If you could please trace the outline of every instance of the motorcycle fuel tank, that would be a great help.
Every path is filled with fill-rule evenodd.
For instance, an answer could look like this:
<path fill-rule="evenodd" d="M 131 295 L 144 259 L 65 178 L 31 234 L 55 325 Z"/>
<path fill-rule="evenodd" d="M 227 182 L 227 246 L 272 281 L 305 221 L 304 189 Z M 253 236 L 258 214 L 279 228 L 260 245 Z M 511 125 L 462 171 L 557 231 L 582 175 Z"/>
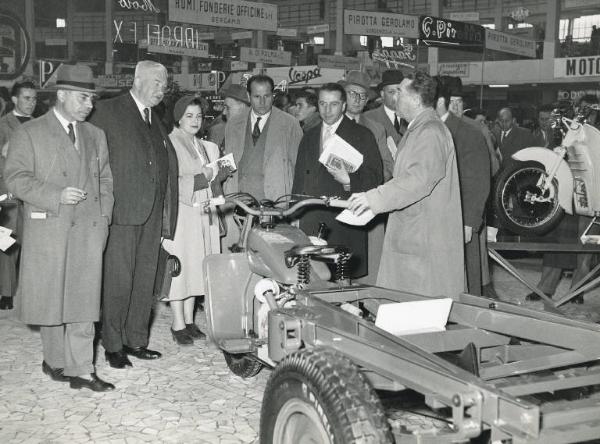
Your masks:
<path fill-rule="evenodd" d="M 253 228 L 249 234 L 247 246 L 247 252 L 250 269 L 253 273 L 270 278 L 285 284 L 293 284 L 297 282 L 297 266 L 290 268 L 285 265 L 284 252 L 295 246 L 302 245 L 310 245 L 311 241 L 305 233 L 298 228 L 285 224 L 280 224 L 268 229 L 257 227 Z M 328 280 L 329 276 L 329 271 L 325 263 L 311 261 L 312 270 L 322 279 Z"/>

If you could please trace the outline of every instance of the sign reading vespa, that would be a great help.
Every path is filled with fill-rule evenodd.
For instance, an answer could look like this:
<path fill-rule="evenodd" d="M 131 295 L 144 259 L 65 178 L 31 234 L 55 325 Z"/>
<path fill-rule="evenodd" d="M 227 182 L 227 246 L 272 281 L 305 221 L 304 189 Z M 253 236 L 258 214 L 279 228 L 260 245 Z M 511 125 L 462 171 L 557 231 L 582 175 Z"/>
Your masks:
<path fill-rule="evenodd" d="M 8 12 L 0 11 L 0 79 L 5 80 L 12 80 L 18 77 L 25 69 L 29 60 L 31 47 L 30 46 L 30 38 L 23 24 L 14 16 Z"/>
<path fill-rule="evenodd" d="M 485 44 L 486 48 L 527 57 L 535 58 L 536 54 L 536 42 L 533 40 L 527 39 L 493 30 L 486 29 L 486 39 Z"/>
<path fill-rule="evenodd" d="M 276 5 L 265 3 L 250 2 L 242 0 L 168 0 L 169 21 L 224 27 L 230 27 L 254 30 L 276 31 L 278 22 L 278 10 Z"/>
<path fill-rule="evenodd" d="M 344 10 L 344 33 L 354 35 L 363 35 L 394 36 L 401 37 L 418 38 L 419 34 L 418 23 L 419 25 L 419 17 L 410 15 L 352 10 Z"/>
<path fill-rule="evenodd" d="M 242 47 L 240 49 L 240 60 L 244 62 L 249 62 L 270 64 L 283 65 L 291 65 L 291 52 L 285 51 L 279 51 L 266 49 Z"/>
<path fill-rule="evenodd" d="M 420 33 L 419 38 L 430 44 L 439 45 L 460 45 L 461 49 L 483 49 L 485 35 L 483 27 L 479 25 L 429 16 L 421 16 L 420 19 L 419 29 Z"/>
<path fill-rule="evenodd" d="M 555 59 L 554 64 L 554 78 L 572 78 L 583 77 L 600 76 L 600 56 L 590 56 L 586 57 L 576 57 Z"/>

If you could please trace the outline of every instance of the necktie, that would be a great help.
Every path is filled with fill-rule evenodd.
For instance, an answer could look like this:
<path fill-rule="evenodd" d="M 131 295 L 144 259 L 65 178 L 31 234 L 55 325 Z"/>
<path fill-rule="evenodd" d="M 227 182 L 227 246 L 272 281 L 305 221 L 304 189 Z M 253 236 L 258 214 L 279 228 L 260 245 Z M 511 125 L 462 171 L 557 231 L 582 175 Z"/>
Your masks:
<path fill-rule="evenodd" d="M 150 112 L 149 108 L 144 108 L 143 113 L 144 111 L 144 117 L 145 122 L 149 128 L 151 125 L 150 116 Z"/>
<path fill-rule="evenodd" d="M 261 117 L 257 117 L 255 124 L 253 128 L 252 135 L 253 142 L 255 145 L 257 141 L 260 136 L 261 133 L 259 123 L 261 119 Z"/>
<path fill-rule="evenodd" d="M 327 142 L 331 137 L 333 134 L 332 127 L 330 126 L 324 126 L 323 136 L 322 141 L 322 148 L 323 150 Z"/>
<path fill-rule="evenodd" d="M 75 144 L 76 139 L 75 135 L 74 128 L 72 123 L 69 123 L 67 127 L 68 127 L 68 134 L 69 138 L 73 144 L 74 146 Z"/>
<path fill-rule="evenodd" d="M 400 123 L 397 115 L 395 115 L 394 123 L 394 127 L 397 133 L 399 134 L 400 132 Z"/>
<path fill-rule="evenodd" d="M 501 140 L 501 144 L 506 136 L 506 131 L 502 131 L 501 134 L 501 139 L 500 142 Z"/>

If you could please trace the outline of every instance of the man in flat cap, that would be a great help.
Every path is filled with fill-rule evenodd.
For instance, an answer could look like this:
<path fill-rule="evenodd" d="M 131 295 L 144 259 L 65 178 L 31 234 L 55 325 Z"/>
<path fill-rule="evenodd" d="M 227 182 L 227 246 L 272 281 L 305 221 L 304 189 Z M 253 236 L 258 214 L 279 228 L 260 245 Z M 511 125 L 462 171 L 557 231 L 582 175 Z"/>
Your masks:
<path fill-rule="evenodd" d="M 109 164 L 106 138 L 104 132 L 84 120 L 92 110 L 95 91 L 91 69 L 84 65 L 60 65 L 57 74 L 56 105 L 43 116 L 20 126 L 10 140 L 4 173 L 8 190 L 24 202 L 24 230 L 18 292 L 21 303 L 21 318 L 25 323 L 39 325 L 43 348 L 42 371 L 55 381 L 69 381 L 72 389 L 86 388 L 100 392 L 114 389 L 113 385 L 102 380 L 95 373 L 93 362 L 94 322 L 99 320 L 103 257 L 113 206 L 113 180 Z"/>
<path fill-rule="evenodd" d="M 246 90 L 242 85 L 233 84 L 222 90 L 221 95 L 224 99 L 223 106 L 223 110 L 219 118 L 220 121 L 213 124 L 208 128 L 208 140 L 215 143 L 221 148 L 223 148 L 226 124 L 228 120 L 234 119 L 241 114 L 249 109 L 250 104 Z"/>

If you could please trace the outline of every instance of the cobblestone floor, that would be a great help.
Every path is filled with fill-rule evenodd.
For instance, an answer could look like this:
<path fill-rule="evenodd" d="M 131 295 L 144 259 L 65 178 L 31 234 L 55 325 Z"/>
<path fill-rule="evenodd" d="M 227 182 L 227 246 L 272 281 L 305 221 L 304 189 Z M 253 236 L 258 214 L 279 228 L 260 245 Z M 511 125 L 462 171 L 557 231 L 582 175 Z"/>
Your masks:
<path fill-rule="evenodd" d="M 135 367 L 122 370 L 111 369 L 106 363 L 100 346 L 97 373 L 116 385 L 116 390 L 108 393 L 95 393 L 88 390 L 71 390 L 67 383 L 52 382 L 41 370 L 41 346 L 38 332 L 20 323 L 15 317 L 14 311 L 0 311 L 0 339 L 2 348 L 0 356 L 0 443 L 121 443 L 126 444 L 148 442 L 183 443 L 257 443 L 262 393 L 270 371 L 264 370 L 255 378 L 245 380 L 230 374 L 221 353 L 215 348 L 201 341 L 190 347 L 178 347 L 170 336 L 170 311 L 162 303 L 157 308 L 149 347 L 163 352 L 163 358 L 156 361 L 132 360 Z M 521 303 L 529 290 L 500 269 L 494 269 L 494 283 L 501 298 Z M 600 309 L 600 290 L 587 294 L 584 306 L 567 304 L 566 311 L 573 316 L 599 319 Z M 518 267 L 529 279 L 536 282 L 541 261 L 528 259 L 518 262 Z M 565 292 L 570 282 L 564 278 L 558 292 Z"/>

